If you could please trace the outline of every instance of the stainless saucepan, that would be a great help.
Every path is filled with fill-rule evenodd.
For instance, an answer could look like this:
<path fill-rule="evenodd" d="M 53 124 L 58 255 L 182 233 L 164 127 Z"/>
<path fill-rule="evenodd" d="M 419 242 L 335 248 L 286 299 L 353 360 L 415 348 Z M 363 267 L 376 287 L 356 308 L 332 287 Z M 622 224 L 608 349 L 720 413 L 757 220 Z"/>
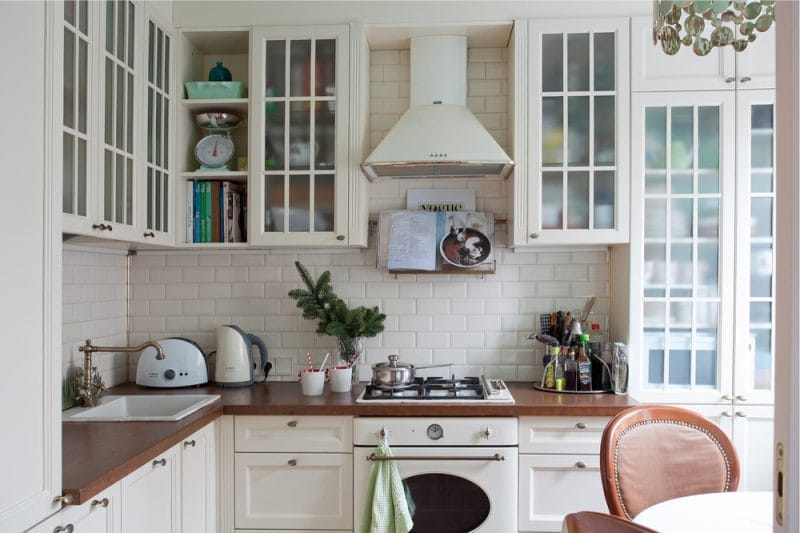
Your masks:
<path fill-rule="evenodd" d="M 398 362 L 399 355 L 388 355 L 389 363 L 377 363 L 372 366 L 373 372 L 372 385 L 385 388 L 394 388 L 408 386 L 413 382 L 416 370 L 430 368 L 449 367 L 453 364 L 444 364 L 417 366 L 410 364 Z"/>

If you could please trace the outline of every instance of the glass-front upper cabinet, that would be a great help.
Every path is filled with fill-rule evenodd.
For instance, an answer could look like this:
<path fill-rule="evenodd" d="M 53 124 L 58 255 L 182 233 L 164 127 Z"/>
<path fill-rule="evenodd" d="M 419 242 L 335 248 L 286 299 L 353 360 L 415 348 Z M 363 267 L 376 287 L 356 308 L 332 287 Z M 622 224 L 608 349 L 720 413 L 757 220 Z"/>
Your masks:
<path fill-rule="evenodd" d="M 139 83 L 137 74 L 141 61 L 139 42 L 142 26 L 141 4 L 137 2 L 124 1 L 90 2 L 73 0 L 59 3 L 63 46 L 61 53 L 63 69 L 61 104 L 63 108 L 63 129 L 62 206 L 64 231 L 128 240 L 141 240 L 140 214 L 136 212 L 138 187 L 137 172 L 139 144 L 137 134 Z"/>
<path fill-rule="evenodd" d="M 141 203 L 144 210 L 144 228 L 143 237 L 146 241 L 168 244 L 174 244 L 174 231 L 172 218 L 173 189 L 175 185 L 175 164 L 173 154 L 175 94 L 174 69 L 175 32 L 168 26 L 157 20 L 152 14 L 148 14 L 147 26 L 145 98 L 146 126 L 143 137 L 145 145 L 143 199 Z"/>
<path fill-rule="evenodd" d="M 628 19 L 602 19 L 597 20 L 543 20 L 530 22 L 529 51 L 532 66 L 529 70 L 529 195 L 527 219 L 528 233 L 523 242 L 529 244 L 590 244 L 628 242 L 628 93 Z"/>
<path fill-rule="evenodd" d="M 765 403 L 772 404 L 774 399 L 775 293 L 775 167 L 775 92 L 770 90 L 758 91 L 742 91 L 737 94 L 737 208 L 740 213 L 737 217 L 737 274 L 736 283 L 737 305 L 736 330 L 738 351 L 735 368 L 734 394 L 736 400 L 752 404 Z"/>
<path fill-rule="evenodd" d="M 734 256 L 737 252 L 734 231 L 735 168 L 734 145 L 734 95 L 726 92 L 634 94 L 632 112 L 632 170 L 631 263 L 631 381 L 634 392 L 646 401 L 717 403 L 732 393 L 732 364 L 736 342 L 734 328 Z"/>
<path fill-rule="evenodd" d="M 256 107 L 252 114 L 261 141 L 254 147 L 249 201 L 250 219 L 250 243 L 266 245 L 347 245 L 348 123 L 348 28 L 343 26 L 308 28 L 268 28 L 255 31 L 253 40 L 255 56 L 253 98 Z"/>

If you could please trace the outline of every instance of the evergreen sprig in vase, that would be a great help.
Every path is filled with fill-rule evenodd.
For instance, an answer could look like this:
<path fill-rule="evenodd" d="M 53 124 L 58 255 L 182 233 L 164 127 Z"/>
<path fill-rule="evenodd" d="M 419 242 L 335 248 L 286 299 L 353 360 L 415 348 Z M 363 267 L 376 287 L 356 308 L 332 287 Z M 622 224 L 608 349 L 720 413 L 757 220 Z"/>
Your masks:
<path fill-rule="evenodd" d="M 358 361 L 363 355 L 364 338 L 373 337 L 384 330 L 384 322 L 386 315 L 380 312 L 377 307 L 369 308 L 362 306 L 352 309 L 334 293 L 331 283 L 331 275 L 329 271 L 323 272 L 317 280 L 313 279 L 305 266 L 296 260 L 295 265 L 306 289 L 294 289 L 288 293 L 289 297 L 296 300 L 304 318 L 318 320 L 317 333 L 335 336 L 337 340 L 337 349 L 340 359 L 353 369 L 353 383 L 358 381 Z"/>

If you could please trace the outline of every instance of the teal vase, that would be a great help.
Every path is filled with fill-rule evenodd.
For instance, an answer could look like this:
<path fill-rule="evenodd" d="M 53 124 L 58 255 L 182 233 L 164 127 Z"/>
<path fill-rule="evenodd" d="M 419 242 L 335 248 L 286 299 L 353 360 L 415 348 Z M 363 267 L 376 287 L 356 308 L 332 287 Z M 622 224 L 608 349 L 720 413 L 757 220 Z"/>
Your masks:
<path fill-rule="evenodd" d="M 215 82 L 224 81 L 232 81 L 232 76 L 230 70 L 224 67 L 222 62 L 216 62 L 216 66 L 210 69 L 208 79 Z"/>

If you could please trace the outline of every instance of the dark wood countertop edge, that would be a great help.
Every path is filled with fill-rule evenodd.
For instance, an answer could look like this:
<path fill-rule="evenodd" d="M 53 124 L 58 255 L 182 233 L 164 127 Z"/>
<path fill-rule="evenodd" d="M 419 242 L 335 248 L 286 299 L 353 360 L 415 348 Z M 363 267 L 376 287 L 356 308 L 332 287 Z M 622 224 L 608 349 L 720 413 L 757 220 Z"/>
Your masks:
<path fill-rule="evenodd" d="M 178 429 L 173 433 L 144 450 L 128 458 L 122 463 L 98 477 L 91 482 L 81 487 L 62 487 L 62 493 L 65 495 L 69 494 L 73 496 L 73 505 L 79 505 L 88 501 L 93 497 L 145 464 L 206 425 L 222 416 L 224 412 L 220 401 L 215 409 L 205 413 L 201 417 Z"/>

